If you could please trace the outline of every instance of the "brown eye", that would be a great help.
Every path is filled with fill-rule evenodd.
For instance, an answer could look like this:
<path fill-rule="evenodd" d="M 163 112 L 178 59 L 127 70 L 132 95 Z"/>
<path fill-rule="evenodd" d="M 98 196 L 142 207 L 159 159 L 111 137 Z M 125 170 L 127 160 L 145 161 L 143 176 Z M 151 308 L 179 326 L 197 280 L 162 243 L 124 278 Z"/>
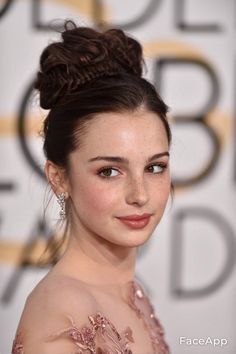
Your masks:
<path fill-rule="evenodd" d="M 148 166 L 147 170 L 152 173 L 155 174 L 162 173 L 165 169 L 167 166 L 163 164 L 153 164 L 149 166 Z"/>
<path fill-rule="evenodd" d="M 113 177 L 117 176 L 118 172 L 116 169 L 112 168 L 107 168 L 103 169 L 99 171 L 99 175 L 103 177 Z"/>

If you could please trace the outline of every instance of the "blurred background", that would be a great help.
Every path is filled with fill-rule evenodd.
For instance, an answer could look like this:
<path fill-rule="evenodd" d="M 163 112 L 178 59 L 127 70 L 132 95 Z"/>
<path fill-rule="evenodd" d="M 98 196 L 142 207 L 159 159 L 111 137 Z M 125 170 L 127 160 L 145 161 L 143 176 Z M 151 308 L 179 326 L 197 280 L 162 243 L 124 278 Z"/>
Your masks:
<path fill-rule="evenodd" d="M 147 69 L 145 76 L 154 83 L 170 108 L 170 117 L 173 133 L 173 141 L 171 149 L 171 163 L 175 194 L 173 203 L 169 203 L 162 221 L 149 241 L 140 249 L 136 275 L 144 284 L 166 333 L 166 338 L 173 354 L 236 353 L 236 278 L 235 259 L 236 249 L 235 222 L 236 150 L 235 146 L 236 86 L 236 5 L 234 0 L 36 0 L 0 0 L 0 212 L 0 354 L 8 354 L 27 295 L 50 268 L 50 263 L 40 267 L 38 261 L 47 239 L 55 236 L 55 225 L 59 210 L 53 200 L 47 209 L 48 189 L 43 174 L 44 157 L 42 153 L 41 124 L 47 112 L 39 108 L 38 99 L 32 89 L 33 82 L 42 49 L 51 42 L 58 39 L 63 20 L 71 18 L 79 25 L 97 28 L 120 27 L 143 43 Z M 193 343 L 193 338 L 203 338 L 205 344 Z"/>

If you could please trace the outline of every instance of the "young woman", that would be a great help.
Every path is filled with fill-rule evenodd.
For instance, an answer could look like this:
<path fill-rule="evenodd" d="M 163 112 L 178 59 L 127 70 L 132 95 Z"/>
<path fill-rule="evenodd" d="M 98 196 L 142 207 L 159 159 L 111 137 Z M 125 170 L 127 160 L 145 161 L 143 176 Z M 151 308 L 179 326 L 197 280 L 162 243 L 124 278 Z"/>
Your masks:
<path fill-rule="evenodd" d="M 66 220 L 68 242 L 64 253 L 55 265 L 28 296 L 18 327 L 12 350 L 12 354 L 67 354 L 72 353 L 125 354 L 169 354 L 169 347 L 165 341 L 163 328 L 155 315 L 154 310 L 140 283 L 134 277 L 137 248 L 148 240 L 162 217 L 170 193 L 169 150 L 171 135 L 166 117 L 167 107 L 151 83 L 141 77 L 143 60 L 141 45 L 116 28 L 101 33 L 90 28 L 78 28 L 71 22 L 66 22 L 61 42 L 48 45 L 41 55 L 40 68 L 35 87 L 40 91 L 40 103 L 43 108 L 50 110 L 44 124 L 44 150 L 47 160 L 45 167 L 46 176 L 61 206 L 61 217 Z"/>

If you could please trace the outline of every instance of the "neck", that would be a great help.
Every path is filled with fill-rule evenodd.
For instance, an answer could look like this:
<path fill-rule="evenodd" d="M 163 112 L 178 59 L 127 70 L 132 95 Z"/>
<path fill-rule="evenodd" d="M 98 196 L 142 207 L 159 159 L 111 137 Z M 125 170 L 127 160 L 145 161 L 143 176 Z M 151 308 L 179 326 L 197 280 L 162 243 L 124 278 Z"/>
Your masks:
<path fill-rule="evenodd" d="M 108 285 L 120 288 L 134 278 L 136 255 L 137 251 L 136 247 L 125 247 L 111 243 L 97 235 L 84 234 L 75 230 L 71 229 L 68 244 L 65 253 L 55 267 L 61 272 L 88 284 L 96 286 Z"/>

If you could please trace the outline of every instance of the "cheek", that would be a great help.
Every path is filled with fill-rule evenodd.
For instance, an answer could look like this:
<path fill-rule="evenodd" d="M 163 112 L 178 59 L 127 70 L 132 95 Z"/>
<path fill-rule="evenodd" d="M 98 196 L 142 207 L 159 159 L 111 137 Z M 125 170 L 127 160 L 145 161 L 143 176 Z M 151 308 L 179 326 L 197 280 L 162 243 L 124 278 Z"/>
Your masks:
<path fill-rule="evenodd" d="M 167 179 L 166 180 L 159 184 L 158 187 L 156 185 L 153 189 L 152 197 L 156 200 L 153 202 L 157 205 L 165 207 L 166 204 L 170 194 L 170 181 L 171 180 Z"/>
<path fill-rule="evenodd" d="M 97 216 L 103 214 L 108 211 L 110 212 L 117 202 L 117 193 L 108 188 L 105 184 L 101 186 L 101 184 L 87 181 L 83 181 L 85 182 L 79 186 L 76 191 L 76 203 L 83 213 L 93 213 Z"/>

